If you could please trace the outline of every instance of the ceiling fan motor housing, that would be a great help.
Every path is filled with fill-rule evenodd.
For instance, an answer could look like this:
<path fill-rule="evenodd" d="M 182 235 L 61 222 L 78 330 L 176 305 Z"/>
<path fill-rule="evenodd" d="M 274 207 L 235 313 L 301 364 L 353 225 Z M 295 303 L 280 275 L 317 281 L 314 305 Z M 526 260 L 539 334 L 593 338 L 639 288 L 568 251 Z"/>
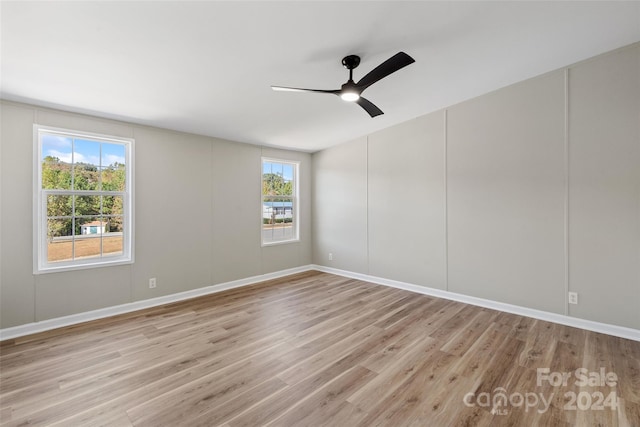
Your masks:
<path fill-rule="evenodd" d="M 356 55 L 348 55 L 342 59 L 342 63 L 344 67 L 350 70 L 351 70 L 357 67 L 360 63 L 360 57 Z"/>

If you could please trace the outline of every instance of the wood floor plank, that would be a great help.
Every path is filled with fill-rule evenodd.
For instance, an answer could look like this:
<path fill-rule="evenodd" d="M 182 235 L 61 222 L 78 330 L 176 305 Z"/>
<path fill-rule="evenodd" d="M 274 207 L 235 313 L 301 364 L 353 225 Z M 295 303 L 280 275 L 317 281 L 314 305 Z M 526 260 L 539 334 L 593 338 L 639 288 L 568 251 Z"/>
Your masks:
<path fill-rule="evenodd" d="M 312 331 L 307 331 L 301 335 L 297 333 L 295 341 L 298 347 L 303 348 L 323 348 L 336 342 L 375 322 L 376 320 L 380 319 L 381 313 L 398 302 L 400 298 L 396 295 L 386 295 L 379 299 L 371 310 L 360 312 L 360 315 L 356 315 L 350 316 L 341 322 L 333 322 L 330 327 L 316 328 Z"/>
<path fill-rule="evenodd" d="M 555 351 L 555 347 L 558 341 L 553 338 L 550 329 L 546 329 L 546 330 L 534 331 L 526 337 L 524 348 L 518 360 L 518 364 L 525 367 L 542 366 L 550 366 Z M 547 322 L 539 322 L 543 324 Z"/>
<path fill-rule="evenodd" d="M 153 366 L 140 367 L 118 375 L 111 375 L 77 389 L 67 390 L 59 402 L 47 402 L 39 405 L 40 411 L 34 412 L 22 407 L 21 417 L 31 420 L 50 420 L 59 421 L 72 415 L 75 407 L 85 410 L 96 405 L 101 411 L 104 406 L 108 406 L 113 410 L 119 411 L 126 406 L 131 406 L 145 402 L 195 380 L 197 375 L 196 366 L 204 372 L 213 372 L 244 360 L 248 357 L 262 353 L 267 342 L 270 346 L 285 340 L 289 336 L 281 331 L 272 336 L 268 336 L 245 345 L 229 349 L 221 348 L 199 353 L 170 358 Z M 14 418 L 19 416 L 15 413 Z"/>
<path fill-rule="evenodd" d="M 486 329 L 488 324 L 490 324 L 497 314 L 491 310 L 481 310 L 469 319 L 467 323 L 458 327 L 456 331 L 449 332 L 448 336 L 446 336 L 446 342 L 441 350 L 458 356 L 463 356 L 482 334 Z M 438 336 L 433 333 L 432 336 Z"/>
<path fill-rule="evenodd" d="M 190 382 L 127 410 L 127 414 L 134 424 L 159 425 L 163 423 L 177 425 L 186 417 L 196 417 L 216 406 L 223 404 L 233 399 L 234 394 L 242 392 L 273 377 L 284 368 L 283 363 L 278 359 L 278 355 L 290 350 L 290 344 L 284 343 L 277 346 L 269 352 L 268 357 L 257 357 L 248 360 L 197 378 Z"/>
<path fill-rule="evenodd" d="M 491 310 L 325 273 L 311 271 L 214 294 L 10 340 L 0 343 L 0 426 L 216 426 L 230 427 L 264 425 L 281 426 L 572 426 L 577 425 L 640 426 L 640 343 L 522 316 Z M 572 392 L 592 400 L 600 393 L 614 392 L 620 403 L 612 410 L 568 410 Z M 495 407 L 492 399 L 503 390 L 507 395 L 534 393 L 548 398 L 548 407 L 529 408 L 511 403 Z M 618 379 L 615 385 L 576 384 L 578 368 L 590 373 L 614 372 Z M 539 380 L 539 368 L 555 375 L 569 375 L 566 385 Z"/>
<path fill-rule="evenodd" d="M 378 393 L 382 399 L 371 400 L 373 393 L 369 392 L 369 396 L 364 396 L 365 400 L 358 404 L 361 410 L 368 412 L 367 417 L 358 421 L 357 425 L 362 427 L 372 425 L 397 425 L 398 422 L 403 423 L 411 420 L 406 416 L 418 405 L 424 408 L 430 403 L 416 396 L 419 395 L 431 395 L 438 390 L 432 387 L 438 381 L 452 382 L 445 375 L 448 368 L 457 357 L 443 352 L 434 347 L 425 349 L 428 353 L 427 357 L 420 358 L 407 365 L 412 367 L 399 372 L 394 378 L 394 383 L 388 387 L 386 393 Z M 429 425 L 428 419 L 421 419 L 422 425 Z M 354 401 L 361 396 L 354 397 Z M 384 373 L 379 376 L 383 377 Z"/>
<path fill-rule="evenodd" d="M 396 364 L 397 366 L 397 360 L 407 352 L 419 347 L 418 343 L 422 341 L 426 341 L 433 347 L 439 346 L 440 342 L 426 335 L 421 327 L 420 322 L 416 322 L 414 327 L 410 328 L 404 327 L 398 323 L 385 330 L 383 335 L 379 338 L 378 342 L 370 351 L 372 354 L 362 365 L 373 371 L 380 373 Z"/>
<path fill-rule="evenodd" d="M 365 342 L 380 335 L 380 329 L 372 325 L 367 327 L 352 335 L 348 339 L 342 340 L 313 355 L 299 359 L 283 358 L 290 367 L 277 375 L 277 376 L 288 384 L 293 385 L 333 364 L 340 362 L 347 356 L 355 354 L 358 352 L 365 353 L 364 347 Z M 363 358 L 367 355 L 363 354 Z"/>
<path fill-rule="evenodd" d="M 325 420 L 338 412 L 348 396 L 377 375 L 373 372 L 360 366 L 354 366 L 343 373 L 326 385 L 313 392 L 307 397 L 271 423 L 272 426 L 316 426 L 319 420 Z"/>
<path fill-rule="evenodd" d="M 243 393 L 238 394 L 231 400 L 217 405 L 204 412 L 189 422 L 189 427 L 207 427 L 220 424 L 236 417 L 257 405 L 272 395 L 290 387 L 278 378 L 274 377 L 266 381 L 259 384 Z"/>

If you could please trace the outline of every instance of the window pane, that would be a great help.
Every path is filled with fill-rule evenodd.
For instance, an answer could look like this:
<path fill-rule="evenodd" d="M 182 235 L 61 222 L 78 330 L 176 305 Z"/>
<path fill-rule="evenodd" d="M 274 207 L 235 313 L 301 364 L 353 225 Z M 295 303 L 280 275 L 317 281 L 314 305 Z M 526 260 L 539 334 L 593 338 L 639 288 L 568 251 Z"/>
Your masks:
<path fill-rule="evenodd" d="M 123 235 L 123 228 L 124 216 L 117 216 L 111 218 L 105 219 L 106 223 L 106 231 L 103 237 L 103 255 L 122 255 L 123 253 L 124 242 Z"/>
<path fill-rule="evenodd" d="M 119 215 L 123 214 L 123 196 L 103 196 L 102 202 L 103 204 L 103 215 Z"/>
<path fill-rule="evenodd" d="M 99 168 L 96 166 L 88 164 L 74 164 L 73 174 L 74 184 L 74 190 L 100 190 L 100 181 Z"/>
<path fill-rule="evenodd" d="M 281 194 L 289 196 L 292 196 L 293 194 L 293 181 L 287 180 L 285 180 L 283 184 L 283 186 Z"/>
<path fill-rule="evenodd" d="M 285 222 L 281 221 L 277 221 L 274 223 L 268 223 L 263 225 L 263 243 L 272 243 L 281 241 L 285 241 L 295 239 L 295 224 L 291 221 Z"/>
<path fill-rule="evenodd" d="M 105 191 L 125 191 L 126 167 L 126 159 L 125 146 L 120 144 L 102 143 L 102 189 Z"/>
<path fill-rule="evenodd" d="M 70 217 L 72 214 L 72 196 L 64 195 L 47 195 L 47 217 L 60 216 L 65 216 Z"/>
<path fill-rule="evenodd" d="M 70 236 L 72 235 L 72 226 L 73 222 L 71 217 L 68 218 L 54 219 L 49 218 L 47 222 L 47 239 L 50 241 L 55 240 L 57 237 Z"/>
<path fill-rule="evenodd" d="M 42 189 L 71 189 L 71 170 L 72 148 L 72 138 L 55 135 L 44 134 L 42 137 L 42 145 L 41 149 L 42 157 Z"/>
<path fill-rule="evenodd" d="M 294 193 L 293 178 L 294 180 L 294 165 L 281 163 L 269 162 L 265 162 L 263 165 L 263 179 L 262 192 L 264 196 L 283 195 L 292 196 Z"/>
<path fill-rule="evenodd" d="M 283 180 L 282 175 L 278 173 L 279 168 L 278 164 L 272 163 L 266 163 L 265 169 L 266 171 L 263 175 L 263 195 L 275 195 L 282 194 Z"/>
<path fill-rule="evenodd" d="M 124 164 L 120 164 L 116 165 L 112 165 L 107 167 L 103 167 L 101 170 L 102 190 L 105 191 L 120 191 L 122 192 L 126 190 L 125 184 L 126 176 L 126 170 Z"/>
<path fill-rule="evenodd" d="M 263 203 L 263 242 L 268 243 L 296 239 L 295 232 L 293 202 L 293 198 L 280 196 L 282 197 L 265 197 Z"/>
<path fill-rule="evenodd" d="M 293 165 L 289 164 L 283 164 L 283 173 L 284 185 L 282 194 L 293 196 L 293 179 L 294 169 Z"/>
<path fill-rule="evenodd" d="M 101 160 L 100 154 L 101 148 L 101 143 L 97 141 L 93 141 L 81 139 L 74 139 L 74 165 L 89 165 L 97 168 L 101 166 L 100 162 Z"/>
<path fill-rule="evenodd" d="M 106 222 L 97 217 L 81 218 L 77 218 L 75 222 L 75 259 L 91 257 L 100 257 L 102 250 L 102 236 L 106 229 Z"/>
<path fill-rule="evenodd" d="M 111 167 L 115 169 L 125 167 L 126 162 L 125 146 L 121 144 L 102 143 L 102 153 L 101 166 L 104 168 Z"/>
<path fill-rule="evenodd" d="M 109 233 L 122 233 L 124 228 L 124 216 L 120 215 L 112 217 L 104 219 L 107 223 L 106 232 Z"/>
<path fill-rule="evenodd" d="M 73 249 L 72 222 L 71 218 L 67 219 L 49 219 L 47 222 L 47 261 L 51 262 L 68 261 L 73 259 Z"/>
<path fill-rule="evenodd" d="M 75 236 L 86 235 L 96 235 L 101 234 L 101 232 L 106 226 L 106 224 L 101 224 L 100 218 L 97 216 L 90 217 L 75 217 L 75 227 L 74 234 Z"/>
<path fill-rule="evenodd" d="M 101 214 L 100 209 L 101 196 L 75 196 L 75 215 L 80 216 L 97 215 Z"/>
<path fill-rule="evenodd" d="M 74 190 L 96 190 L 100 189 L 100 178 L 99 174 L 100 160 L 100 143 L 96 141 L 90 141 L 77 138 L 74 142 L 74 154 L 73 158 L 74 164 Z"/>

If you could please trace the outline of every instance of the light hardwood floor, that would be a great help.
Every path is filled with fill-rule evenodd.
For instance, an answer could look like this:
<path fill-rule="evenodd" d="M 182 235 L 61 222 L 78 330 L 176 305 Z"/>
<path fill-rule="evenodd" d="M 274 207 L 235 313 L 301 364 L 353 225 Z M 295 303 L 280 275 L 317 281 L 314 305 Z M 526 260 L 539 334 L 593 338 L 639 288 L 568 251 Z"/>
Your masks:
<path fill-rule="evenodd" d="M 640 343 L 559 325 L 318 272 L 310 272 L 186 301 L 2 342 L 0 363 L 0 421 L 2 425 L 119 426 L 346 426 L 596 426 L 640 426 Z M 574 372 L 581 367 L 595 380 L 601 369 L 618 375 L 614 386 L 595 384 L 579 386 Z M 538 368 L 547 368 L 553 380 L 556 373 L 572 373 L 566 385 L 553 386 L 547 381 L 538 384 Z M 613 391 L 619 400 L 614 410 L 603 400 L 604 409 L 597 409 L 600 393 L 606 398 Z M 510 400 L 505 405 L 493 407 L 490 403 L 502 391 Z M 576 410 L 564 407 L 571 404 L 571 393 L 576 393 Z"/>

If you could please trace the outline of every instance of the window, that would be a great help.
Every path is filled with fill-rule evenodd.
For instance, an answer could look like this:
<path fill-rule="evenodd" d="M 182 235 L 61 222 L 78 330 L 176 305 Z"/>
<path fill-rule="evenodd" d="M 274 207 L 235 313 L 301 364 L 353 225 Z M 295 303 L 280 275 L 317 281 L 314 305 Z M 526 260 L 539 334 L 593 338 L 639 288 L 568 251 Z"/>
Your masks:
<path fill-rule="evenodd" d="M 37 200 L 34 204 L 34 272 L 40 273 L 112 264 L 132 263 L 132 190 L 133 140 L 35 126 L 36 156 L 34 190 Z"/>
<path fill-rule="evenodd" d="M 262 244 L 267 245 L 294 241 L 298 241 L 298 170 L 299 164 L 295 162 L 263 158 L 262 165 Z"/>

